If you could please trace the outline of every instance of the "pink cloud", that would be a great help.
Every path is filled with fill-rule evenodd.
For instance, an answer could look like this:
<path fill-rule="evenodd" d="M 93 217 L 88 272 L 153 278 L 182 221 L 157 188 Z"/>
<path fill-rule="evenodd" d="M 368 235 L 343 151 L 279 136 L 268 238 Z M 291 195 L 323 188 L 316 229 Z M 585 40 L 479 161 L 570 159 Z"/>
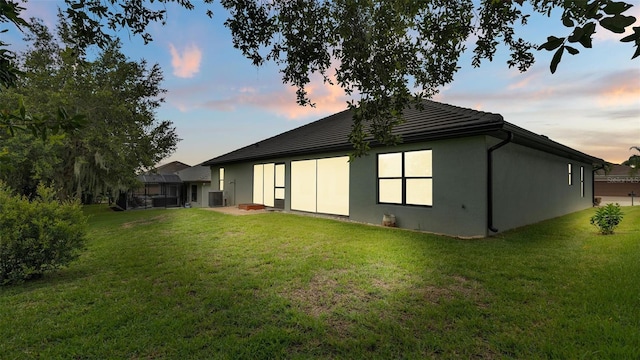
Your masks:
<path fill-rule="evenodd" d="M 196 45 L 192 44 L 188 45 L 183 51 L 181 55 L 173 44 L 169 44 L 170 53 L 172 58 L 171 63 L 173 67 L 173 74 L 181 78 L 190 78 L 200 71 L 199 70 L 202 56 L 201 50 Z"/>
<path fill-rule="evenodd" d="M 267 92 L 263 92 L 256 88 L 250 87 L 244 87 L 236 90 L 232 96 L 222 99 L 216 99 L 205 102 L 203 106 L 206 108 L 219 111 L 234 111 L 237 107 L 248 106 L 264 109 L 292 120 L 297 120 L 305 118 L 323 116 L 345 110 L 347 106 L 346 102 L 349 98 L 344 94 L 343 89 L 336 85 L 331 85 L 324 83 L 321 80 L 306 87 L 309 99 L 317 106 L 301 106 L 296 103 L 296 88 L 291 86 L 282 87 L 275 91 Z"/>
<path fill-rule="evenodd" d="M 533 70 L 525 74 L 518 73 L 518 76 L 513 76 L 517 81 L 508 85 L 508 90 L 514 90 L 519 89 L 528 88 L 532 86 L 532 82 L 536 82 L 540 75 L 539 71 L 537 72 Z"/>
<path fill-rule="evenodd" d="M 598 95 L 598 100 L 601 105 L 606 106 L 633 105 L 640 106 L 640 71 L 636 71 L 634 72 L 623 73 L 617 74 L 600 89 Z"/>

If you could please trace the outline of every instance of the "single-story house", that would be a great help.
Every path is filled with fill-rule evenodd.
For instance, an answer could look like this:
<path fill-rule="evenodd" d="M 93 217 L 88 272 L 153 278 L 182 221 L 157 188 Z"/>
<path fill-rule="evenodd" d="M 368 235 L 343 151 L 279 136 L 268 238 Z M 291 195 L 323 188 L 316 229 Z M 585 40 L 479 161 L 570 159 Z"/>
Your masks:
<path fill-rule="evenodd" d="M 140 183 L 140 187 L 125 192 L 121 192 L 116 203 L 122 209 L 150 208 L 155 207 L 176 207 L 184 205 L 185 201 L 184 196 L 185 190 L 181 179 L 176 173 L 191 168 L 190 165 L 178 161 L 174 161 L 155 168 L 137 176 L 137 178 Z"/>
<path fill-rule="evenodd" d="M 210 166 L 213 188 L 222 192 L 226 205 L 254 203 L 290 211 L 333 215 L 364 223 L 381 224 L 384 218 L 393 219 L 398 227 L 462 237 L 481 237 L 591 207 L 593 203 L 593 168 L 604 161 L 568 147 L 504 121 L 501 115 L 425 100 L 423 110 L 407 109 L 404 114 L 406 121 L 393 131 L 404 139 L 401 145 L 390 147 L 372 143 L 370 154 L 348 161 L 353 147 L 348 140 L 352 124 L 352 112 L 347 110 L 206 161 L 202 165 Z"/>
<path fill-rule="evenodd" d="M 183 205 L 183 186 L 182 181 L 178 175 L 174 174 L 153 174 L 149 173 L 140 175 L 136 178 L 142 183 L 142 187 L 129 192 L 129 200 L 126 208 L 133 208 L 170 207 L 178 207 Z"/>
<path fill-rule="evenodd" d="M 177 176 L 182 180 L 185 197 L 185 204 L 189 204 L 190 207 L 210 207 L 209 200 L 211 189 L 211 169 L 207 166 L 196 165 L 179 171 L 177 172 Z"/>

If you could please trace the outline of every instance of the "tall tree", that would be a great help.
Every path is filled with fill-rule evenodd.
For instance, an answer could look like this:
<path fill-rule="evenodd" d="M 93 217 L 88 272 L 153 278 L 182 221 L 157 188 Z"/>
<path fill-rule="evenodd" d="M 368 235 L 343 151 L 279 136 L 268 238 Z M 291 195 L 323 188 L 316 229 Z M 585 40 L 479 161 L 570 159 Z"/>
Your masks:
<path fill-rule="evenodd" d="M 79 196 L 111 189 L 125 188 L 133 184 L 137 172 L 152 166 L 174 151 L 178 138 L 171 122 L 156 120 L 156 110 L 163 101 L 162 94 L 166 91 L 159 86 L 164 78 L 158 64 L 151 66 L 144 61 L 131 61 L 122 54 L 119 41 L 112 41 L 103 48 L 94 60 L 88 60 L 84 55 L 84 51 L 73 51 L 69 46 L 69 40 L 74 38 L 71 28 L 62 21 L 58 29 L 58 36 L 54 36 L 41 22 L 34 20 L 30 26 L 32 32 L 27 39 L 32 46 L 21 56 L 20 70 L 25 73 L 18 81 L 16 87 L 1 94 L 0 107 L 10 107 L 17 96 L 22 96 L 26 107 L 36 114 L 51 114 L 62 108 L 71 115 L 82 114 L 85 119 L 85 125 L 50 138 L 45 138 L 49 151 L 55 154 L 58 164 L 48 172 L 45 180 L 54 181 L 62 197 Z M 5 140 L 4 144 L 10 155 L 22 153 L 29 154 L 42 145 L 31 134 L 22 134 L 19 139 Z M 29 152 L 14 147 L 19 140 L 30 145 Z M 22 162 L 29 163 L 29 159 L 21 158 Z"/>
<path fill-rule="evenodd" d="M 631 167 L 632 168 L 630 171 L 631 175 L 633 175 L 637 174 L 640 169 L 640 154 L 639 154 L 634 154 L 629 157 L 629 159 L 623 162 L 622 165 L 626 165 Z M 640 146 L 633 146 L 628 150 L 635 150 L 639 153 L 640 153 Z"/>
<path fill-rule="evenodd" d="M 622 34 L 636 23 L 636 17 L 624 15 L 632 5 L 628 2 L 608 0 L 567 1 L 563 0 L 317 0 L 218 0 L 231 14 L 225 23 L 232 33 L 234 46 L 256 65 L 272 60 L 280 64 L 283 82 L 297 86 L 297 102 L 302 105 L 314 105 L 306 90 L 312 74 L 321 74 L 326 82 L 330 82 L 334 71 L 337 84 L 353 99 L 349 106 L 354 109 L 354 123 L 351 139 L 358 154 L 366 152 L 370 141 L 391 144 L 401 140 L 392 134 L 394 126 L 402 121 L 402 110 L 409 105 L 420 106 L 422 98 L 433 96 L 439 87 L 452 81 L 460 55 L 471 37 L 475 35 L 473 66 L 480 66 L 483 60 L 492 60 L 499 45 L 507 46 L 511 56 L 506 65 L 525 71 L 535 62 L 534 49 L 554 51 L 549 70 L 555 73 L 564 54 L 577 55 L 581 48 L 591 48 L 594 33 L 599 30 Z M 195 8 L 190 0 L 141 0 L 129 1 L 107 0 L 66 0 L 65 13 L 75 34 L 74 47 L 83 48 L 88 44 L 107 45 L 111 38 L 108 30 L 127 28 L 147 41 L 152 41 L 146 26 L 152 22 L 164 22 L 167 17 L 164 3 L 175 3 L 189 10 Z M 535 44 L 516 35 L 515 26 L 526 23 L 532 12 L 556 16 L 556 8 L 562 12 L 558 19 L 567 29 L 566 34 L 551 34 L 543 44 Z M 640 25 L 629 35 L 621 37 L 620 41 L 633 43 L 636 48 L 632 58 L 640 56 Z M 207 15 L 213 16 L 212 10 L 207 9 Z M 203 0 L 209 5 L 215 0 Z"/>

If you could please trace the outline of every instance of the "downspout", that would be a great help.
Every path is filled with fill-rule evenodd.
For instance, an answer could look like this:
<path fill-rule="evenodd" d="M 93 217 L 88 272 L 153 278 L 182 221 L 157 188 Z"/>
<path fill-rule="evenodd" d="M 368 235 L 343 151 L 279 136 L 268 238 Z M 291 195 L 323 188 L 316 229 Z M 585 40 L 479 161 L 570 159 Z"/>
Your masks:
<path fill-rule="evenodd" d="M 493 226 L 493 179 L 492 172 L 493 174 L 493 169 L 492 152 L 502 147 L 507 144 L 513 140 L 513 133 L 509 131 L 506 131 L 507 135 L 507 139 L 489 148 L 487 154 L 487 226 L 490 231 L 496 234 L 499 230 Z"/>
<path fill-rule="evenodd" d="M 592 175 L 591 182 L 592 188 L 591 186 L 592 198 L 592 207 L 596 205 L 595 200 L 595 173 L 599 170 L 605 169 L 607 167 L 603 164 L 601 165 L 596 167 L 592 169 Z"/>

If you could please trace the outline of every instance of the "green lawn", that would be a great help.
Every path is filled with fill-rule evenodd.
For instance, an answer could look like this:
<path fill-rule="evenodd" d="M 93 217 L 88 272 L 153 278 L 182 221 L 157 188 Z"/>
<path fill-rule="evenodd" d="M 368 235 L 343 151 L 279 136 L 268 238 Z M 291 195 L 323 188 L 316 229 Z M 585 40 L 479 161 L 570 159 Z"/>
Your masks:
<path fill-rule="evenodd" d="M 130 359 L 287 358 L 503 358 L 640 359 L 640 207 L 624 208 L 625 218 L 614 236 L 600 236 L 589 222 L 592 209 L 481 240 L 460 240 L 433 235 L 288 214 L 271 213 L 236 217 L 199 209 L 160 210 L 117 212 L 95 207 L 86 210 L 91 214 L 88 249 L 79 260 L 67 268 L 26 284 L 0 288 L 0 358 Z"/>

